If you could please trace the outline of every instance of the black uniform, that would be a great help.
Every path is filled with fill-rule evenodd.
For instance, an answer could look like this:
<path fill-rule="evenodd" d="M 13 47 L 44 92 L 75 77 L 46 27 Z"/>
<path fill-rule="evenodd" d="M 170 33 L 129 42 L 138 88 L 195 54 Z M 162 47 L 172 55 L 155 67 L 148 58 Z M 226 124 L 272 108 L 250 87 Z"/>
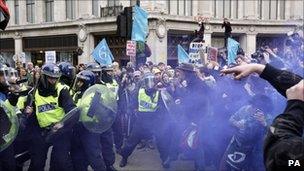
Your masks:
<path fill-rule="evenodd" d="M 299 100 L 289 100 L 285 109 L 285 111 L 274 120 L 267 134 L 264 144 L 264 162 L 267 170 L 303 170 L 304 162 L 304 141 L 303 137 L 304 119 L 304 102 Z M 279 93 L 286 97 L 286 90 L 296 84 L 303 79 L 299 76 L 287 71 L 277 69 L 267 64 L 264 70 L 261 74 L 260 77 L 266 80 L 276 88 Z M 299 160 L 301 167 L 288 167 L 288 160 Z"/>

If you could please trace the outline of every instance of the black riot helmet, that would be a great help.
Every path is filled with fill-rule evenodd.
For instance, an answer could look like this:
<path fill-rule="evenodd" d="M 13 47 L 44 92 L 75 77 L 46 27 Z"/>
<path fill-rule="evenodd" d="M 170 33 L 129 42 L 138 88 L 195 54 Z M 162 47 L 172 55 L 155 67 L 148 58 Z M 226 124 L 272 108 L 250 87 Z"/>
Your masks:
<path fill-rule="evenodd" d="M 102 69 L 102 77 L 101 77 L 103 82 L 106 83 L 113 83 L 113 72 L 114 70 L 112 66 L 103 66 Z"/>
<path fill-rule="evenodd" d="M 90 71 L 94 73 L 96 78 L 96 83 L 100 83 L 101 81 L 102 72 L 102 68 L 98 63 L 92 62 L 93 63 L 88 63 L 86 66 L 86 70 Z"/>
<path fill-rule="evenodd" d="M 43 65 L 41 71 L 40 84 L 42 85 L 41 89 L 42 88 L 47 91 L 54 92 L 56 89 L 56 84 L 58 81 L 61 75 L 61 74 L 60 70 L 58 66 L 52 63 L 47 63 Z"/>
<path fill-rule="evenodd" d="M 76 69 L 71 63 L 67 62 L 60 62 L 58 66 L 62 75 L 60 78 L 60 82 L 62 82 L 67 85 L 69 86 L 71 85 L 74 78 L 76 74 Z"/>
<path fill-rule="evenodd" d="M 72 88 L 75 92 L 80 91 L 84 92 L 87 89 L 91 86 L 95 84 L 96 83 L 95 74 L 91 71 L 85 70 L 80 72 L 76 75 L 76 76 L 73 86 L 73 88 Z"/>

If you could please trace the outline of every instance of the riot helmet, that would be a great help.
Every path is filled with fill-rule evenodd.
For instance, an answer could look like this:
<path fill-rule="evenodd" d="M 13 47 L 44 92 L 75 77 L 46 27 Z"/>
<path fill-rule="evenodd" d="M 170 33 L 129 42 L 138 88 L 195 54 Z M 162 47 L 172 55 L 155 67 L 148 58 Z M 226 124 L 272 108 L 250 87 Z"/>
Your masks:
<path fill-rule="evenodd" d="M 40 76 L 41 85 L 44 87 L 42 88 L 51 92 L 54 92 L 56 89 L 56 85 L 61 75 L 61 73 L 59 67 L 52 63 L 47 63 L 43 65 L 41 71 L 41 78 Z"/>
<path fill-rule="evenodd" d="M 113 67 L 109 66 L 103 66 L 102 69 L 102 77 L 101 77 L 103 82 L 106 83 L 111 83 L 113 82 L 114 72 Z"/>
<path fill-rule="evenodd" d="M 91 71 L 95 74 L 96 80 L 97 83 L 101 82 L 102 70 L 101 66 L 97 63 L 93 62 L 92 63 L 88 63 L 86 66 L 86 70 Z"/>
<path fill-rule="evenodd" d="M 155 76 L 153 74 L 149 73 L 147 73 L 144 77 L 143 79 L 144 85 L 146 89 L 153 89 L 155 86 Z"/>
<path fill-rule="evenodd" d="M 70 86 L 71 85 L 74 78 L 76 74 L 76 68 L 71 64 L 67 62 L 60 62 L 58 66 L 62 74 L 61 78 L 60 76 L 60 81 Z"/>
<path fill-rule="evenodd" d="M 77 74 L 73 85 L 73 88 L 72 88 L 75 92 L 80 91 L 84 92 L 87 89 L 91 86 L 95 84 L 96 83 L 95 74 L 91 71 L 84 70 Z"/>

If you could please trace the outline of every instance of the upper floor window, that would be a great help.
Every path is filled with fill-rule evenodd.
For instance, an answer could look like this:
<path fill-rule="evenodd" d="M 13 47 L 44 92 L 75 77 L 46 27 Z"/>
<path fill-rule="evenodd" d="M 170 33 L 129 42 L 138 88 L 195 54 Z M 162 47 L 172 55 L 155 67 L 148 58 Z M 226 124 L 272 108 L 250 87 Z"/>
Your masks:
<path fill-rule="evenodd" d="M 180 15 L 191 16 L 193 15 L 193 0 L 167 0 L 167 6 L 168 14 L 176 15 Z"/>
<path fill-rule="evenodd" d="M 54 17 L 54 0 L 45 0 L 46 6 L 46 22 L 50 22 L 53 21 Z"/>
<path fill-rule="evenodd" d="M 19 24 L 19 0 L 14 0 L 14 4 L 15 16 L 15 24 Z"/>
<path fill-rule="evenodd" d="M 34 23 L 35 7 L 34 9 L 35 3 L 35 1 L 33 0 L 26 0 L 26 8 L 27 22 L 32 23 Z"/>
<path fill-rule="evenodd" d="M 66 17 L 69 19 L 75 19 L 75 0 L 66 0 Z"/>
<path fill-rule="evenodd" d="M 92 14 L 95 16 L 99 16 L 99 5 L 98 0 L 92 0 Z"/>
<path fill-rule="evenodd" d="M 119 0 L 106 0 L 109 2 L 107 3 L 109 7 L 114 6 L 119 6 Z"/>

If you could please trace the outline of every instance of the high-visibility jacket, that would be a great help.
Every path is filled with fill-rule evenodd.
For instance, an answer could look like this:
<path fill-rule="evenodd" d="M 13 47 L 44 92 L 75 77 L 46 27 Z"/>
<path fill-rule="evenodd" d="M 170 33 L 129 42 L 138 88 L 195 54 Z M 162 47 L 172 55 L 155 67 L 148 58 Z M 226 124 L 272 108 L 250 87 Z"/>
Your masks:
<path fill-rule="evenodd" d="M 153 99 L 144 92 L 146 91 L 142 88 L 139 89 L 138 100 L 138 105 L 139 103 L 138 110 L 140 112 L 155 112 L 157 110 L 158 106 L 157 107 L 159 96 L 159 91 L 157 91 L 154 97 L 153 98 Z"/>
<path fill-rule="evenodd" d="M 8 100 L 2 101 L 1 99 L 0 101 L 0 107 L 3 108 L 3 109 L 5 113 L 8 117 L 10 122 L 11 122 L 11 126 L 8 133 L 6 135 L 2 135 L 3 140 L 7 142 L 5 143 L 11 143 L 14 139 L 16 135 L 17 137 L 19 125 L 17 114 L 18 113 L 20 112 L 16 107 L 12 106 Z"/>
<path fill-rule="evenodd" d="M 25 104 L 27 99 L 27 96 L 20 96 L 18 99 L 17 104 L 16 105 L 19 110 L 21 110 L 25 108 Z M 24 91 L 28 88 L 23 84 L 22 84 L 21 89 L 23 91 Z"/>
<path fill-rule="evenodd" d="M 51 125 L 51 124 L 59 122 L 64 116 L 65 113 L 63 108 L 59 107 L 59 103 L 58 100 L 61 90 L 62 90 L 67 87 L 66 86 L 59 83 L 57 83 L 56 88 L 58 97 L 51 96 L 45 97 L 39 95 L 39 91 L 36 91 L 35 95 L 36 115 L 38 122 L 41 128 L 43 128 Z"/>

